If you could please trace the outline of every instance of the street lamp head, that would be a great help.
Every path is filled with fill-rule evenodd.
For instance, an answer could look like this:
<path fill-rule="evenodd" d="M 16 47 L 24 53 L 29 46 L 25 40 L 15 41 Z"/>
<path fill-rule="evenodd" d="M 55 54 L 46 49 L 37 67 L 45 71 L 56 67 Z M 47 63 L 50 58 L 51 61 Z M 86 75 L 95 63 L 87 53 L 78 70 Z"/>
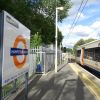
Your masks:
<path fill-rule="evenodd" d="M 58 7 L 55 9 L 60 10 L 64 10 L 64 7 Z"/>

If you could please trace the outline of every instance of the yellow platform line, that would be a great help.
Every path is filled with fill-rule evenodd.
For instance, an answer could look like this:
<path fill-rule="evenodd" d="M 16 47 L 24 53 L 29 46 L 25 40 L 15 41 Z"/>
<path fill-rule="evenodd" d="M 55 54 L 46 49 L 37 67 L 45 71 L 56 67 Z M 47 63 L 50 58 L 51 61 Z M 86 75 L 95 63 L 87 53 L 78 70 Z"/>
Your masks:
<path fill-rule="evenodd" d="M 74 70 L 77 75 L 79 75 L 80 78 L 83 82 L 85 86 L 89 89 L 91 93 L 95 96 L 96 100 L 100 100 L 100 79 L 99 79 L 84 69 L 77 64 L 75 63 L 69 63 L 70 67 Z"/>

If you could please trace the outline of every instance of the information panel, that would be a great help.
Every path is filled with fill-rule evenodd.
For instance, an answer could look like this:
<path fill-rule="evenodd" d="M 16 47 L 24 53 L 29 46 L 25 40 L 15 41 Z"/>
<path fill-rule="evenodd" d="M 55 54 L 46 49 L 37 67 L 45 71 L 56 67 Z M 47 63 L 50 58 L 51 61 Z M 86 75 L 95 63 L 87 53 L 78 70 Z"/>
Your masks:
<path fill-rule="evenodd" d="M 3 13 L 4 15 L 3 33 L 3 52 L 2 73 L 2 86 L 3 86 L 7 84 L 15 79 L 29 71 L 29 57 L 30 41 L 30 30 L 23 25 L 13 17 L 11 15 L 4 11 Z"/>

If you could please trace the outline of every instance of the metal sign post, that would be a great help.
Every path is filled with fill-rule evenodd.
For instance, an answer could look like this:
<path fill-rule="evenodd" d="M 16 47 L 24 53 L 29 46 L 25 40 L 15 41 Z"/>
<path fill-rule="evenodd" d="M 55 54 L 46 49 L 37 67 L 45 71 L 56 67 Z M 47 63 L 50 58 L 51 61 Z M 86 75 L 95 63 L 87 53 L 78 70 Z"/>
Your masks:
<path fill-rule="evenodd" d="M 0 86 L 0 100 L 3 100 L 2 88 L 2 86 Z M 0 83 L 0 85 L 1 85 L 1 84 Z"/>
<path fill-rule="evenodd" d="M 16 78 L 13 82 L 13 92 L 15 92 L 17 87 L 16 88 L 17 83 L 16 85 L 17 80 Z"/>
<path fill-rule="evenodd" d="M 28 73 L 29 72 L 25 73 L 25 100 L 28 100 Z"/>
<path fill-rule="evenodd" d="M 4 17 L 2 13 L 0 13 L 0 100 L 4 100 L 3 99 L 2 95 L 3 97 L 2 92 L 2 68 L 3 54 L 3 24 L 4 20 L 3 17 Z"/>

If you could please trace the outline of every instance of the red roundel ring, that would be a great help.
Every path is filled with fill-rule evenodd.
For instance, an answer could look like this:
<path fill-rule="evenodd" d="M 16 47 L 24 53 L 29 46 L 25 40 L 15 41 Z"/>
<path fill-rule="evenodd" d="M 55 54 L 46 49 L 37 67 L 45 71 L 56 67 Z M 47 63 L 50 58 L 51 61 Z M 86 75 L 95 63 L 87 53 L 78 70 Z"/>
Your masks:
<path fill-rule="evenodd" d="M 16 67 L 18 68 L 22 68 L 26 62 L 27 57 L 26 56 L 25 54 L 24 57 L 24 58 L 22 62 L 20 62 L 18 61 L 17 56 L 13 56 L 13 60 Z M 19 35 L 16 39 L 14 43 L 14 44 L 13 48 L 17 48 L 19 42 L 22 42 L 25 48 L 26 49 L 27 49 L 26 44 L 26 42 L 22 35 Z"/>

